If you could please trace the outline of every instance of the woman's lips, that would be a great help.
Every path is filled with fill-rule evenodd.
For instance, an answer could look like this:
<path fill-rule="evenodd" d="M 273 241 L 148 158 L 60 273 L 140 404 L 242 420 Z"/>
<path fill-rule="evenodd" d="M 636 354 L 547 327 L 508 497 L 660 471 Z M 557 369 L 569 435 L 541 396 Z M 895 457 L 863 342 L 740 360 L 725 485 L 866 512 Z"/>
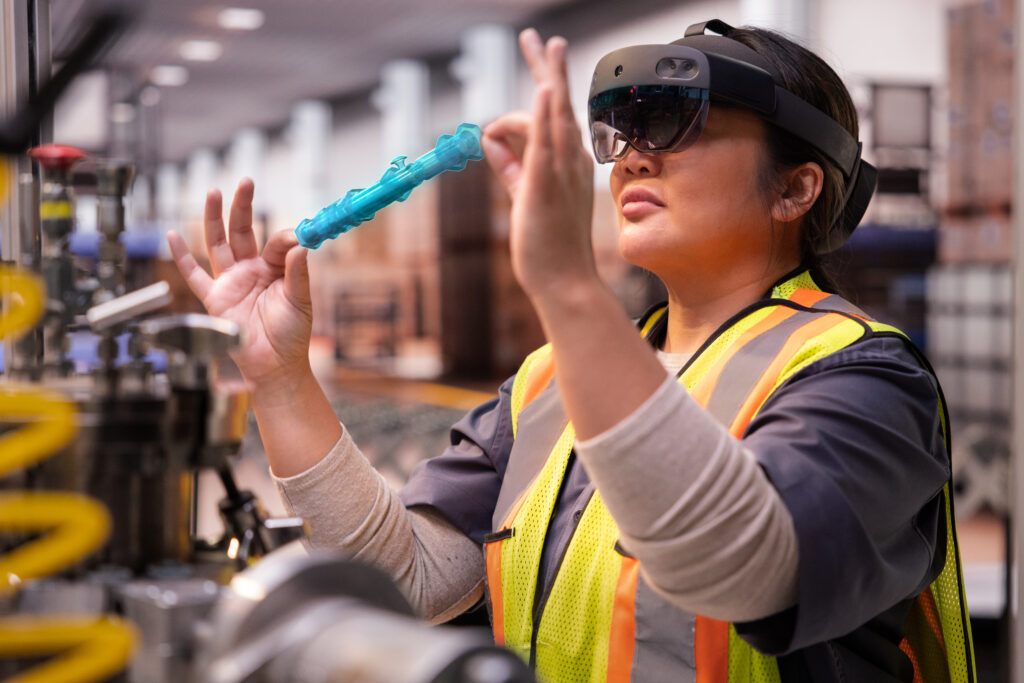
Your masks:
<path fill-rule="evenodd" d="M 659 197 L 653 192 L 644 188 L 637 187 L 629 189 L 622 194 L 620 198 L 620 203 L 622 210 L 622 215 L 626 218 L 632 219 L 641 217 L 657 211 L 665 206 Z"/>

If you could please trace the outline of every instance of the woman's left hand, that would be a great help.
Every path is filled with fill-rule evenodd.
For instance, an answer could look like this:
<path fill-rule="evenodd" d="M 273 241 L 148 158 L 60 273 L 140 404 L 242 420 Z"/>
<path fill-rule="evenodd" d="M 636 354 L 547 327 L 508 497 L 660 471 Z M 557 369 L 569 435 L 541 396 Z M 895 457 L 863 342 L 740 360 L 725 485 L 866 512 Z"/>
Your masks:
<path fill-rule="evenodd" d="M 485 128 L 482 143 L 489 163 L 506 187 L 512 198 L 510 247 L 513 269 L 520 284 L 532 299 L 571 292 L 578 284 L 590 285 L 598 280 L 591 241 L 593 190 L 593 159 L 585 147 L 571 106 L 566 70 L 566 40 L 557 36 L 544 44 L 535 29 L 527 29 L 520 34 L 519 44 L 537 85 L 533 113 L 513 112 L 500 117 Z"/>

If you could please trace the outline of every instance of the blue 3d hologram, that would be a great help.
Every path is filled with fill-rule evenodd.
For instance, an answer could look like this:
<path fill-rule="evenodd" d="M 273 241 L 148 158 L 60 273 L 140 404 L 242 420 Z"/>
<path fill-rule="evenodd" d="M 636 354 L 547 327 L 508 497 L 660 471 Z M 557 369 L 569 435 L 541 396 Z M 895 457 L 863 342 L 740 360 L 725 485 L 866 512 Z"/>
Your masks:
<path fill-rule="evenodd" d="M 304 219 L 295 230 L 300 245 L 309 249 L 317 249 L 326 239 L 332 239 L 373 218 L 376 212 L 394 202 L 407 200 L 413 189 L 423 182 L 448 170 L 462 171 L 469 160 L 478 160 L 484 157 L 480 143 L 481 131 L 480 126 L 462 122 L 454 135 L 442 135 L 433 149 L 409 164 L 405 163 L 406 156 L 397 156 L 378 182 L 369 188 L 351 190 L 342 198 L 321 210 L 311 219 Z"/>

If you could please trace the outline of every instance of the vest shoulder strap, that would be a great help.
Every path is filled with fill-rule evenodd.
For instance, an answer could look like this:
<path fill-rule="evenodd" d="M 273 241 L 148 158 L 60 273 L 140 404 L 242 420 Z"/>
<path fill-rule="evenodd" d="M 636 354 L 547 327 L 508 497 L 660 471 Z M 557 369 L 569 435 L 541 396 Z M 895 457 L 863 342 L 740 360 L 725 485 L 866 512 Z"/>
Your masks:
<path fill-rule="evenodd" d="M 511 399 L 511 413 L 513 436 L 517 436 L 518 426 L 518 418 L 524 408 L 530 403 L 550 384 L 554 377 L 554 362 L 550 344 L 546 344 L 530 354 L 524 361 L 517 372 L 513 385 Z"/>

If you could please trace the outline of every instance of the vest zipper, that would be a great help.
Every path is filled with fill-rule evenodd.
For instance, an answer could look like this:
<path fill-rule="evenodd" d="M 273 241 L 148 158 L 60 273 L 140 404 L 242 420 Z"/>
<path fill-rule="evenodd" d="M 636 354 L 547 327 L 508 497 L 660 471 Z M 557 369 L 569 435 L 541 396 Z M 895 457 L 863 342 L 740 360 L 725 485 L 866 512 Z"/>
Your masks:
<path fill-rule="evenodd" d="M 542 615 L 551 591 L 556 580 L 562 564 L 584 513 L 593 496 L 594 490 L 593 484 L 590 484 L 590 491 L 581 510 L 574 512 L 572 530 L 555 566 L 550 584 L 545 586 L 543 591 L 535 601 L 532 627 L 529 667 L 532 672 L 536 669 L 536 655 L 537 639 Z M 538 566 L 537 584 L 542 581 L 542 567 Z M 573 452 L 572 457 L 576 457 Z"/>

